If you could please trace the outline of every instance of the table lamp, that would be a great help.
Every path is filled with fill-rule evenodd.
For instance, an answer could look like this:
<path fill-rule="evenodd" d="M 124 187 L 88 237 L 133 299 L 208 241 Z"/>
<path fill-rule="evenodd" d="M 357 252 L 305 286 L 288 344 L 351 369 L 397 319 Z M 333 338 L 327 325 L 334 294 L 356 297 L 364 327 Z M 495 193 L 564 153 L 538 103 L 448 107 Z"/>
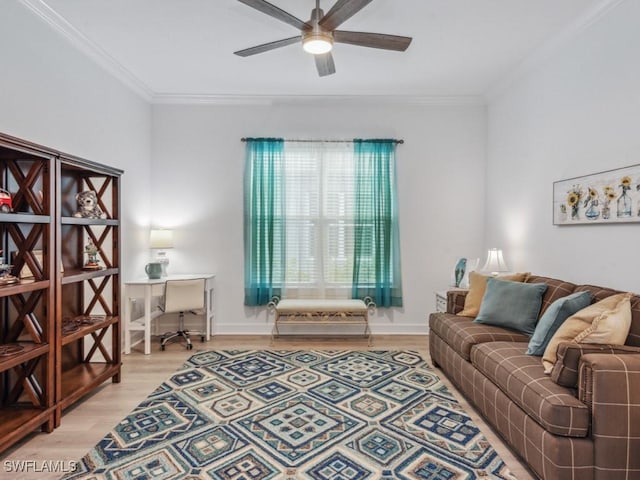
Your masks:
<path fill-rule="evenodd" d="M 481 271 L 488 272 L 495 277 L 500 273 L 509 271 L 506 263 L 503 257 L 503 253 L 501 249 L 495 248 L 489 248 L 486 261 Z"/>
<path fill-rule="evenodd" d="M 162 276 L 167 277 L 167 268 L 169 264 L 169 258 L 168 260 L 166 249 L 173 248 L 173 231 L 164 229 L 151 229 L 150 234 L 150 248 L 158 250 L 155 261 L 162 264 Z"/>

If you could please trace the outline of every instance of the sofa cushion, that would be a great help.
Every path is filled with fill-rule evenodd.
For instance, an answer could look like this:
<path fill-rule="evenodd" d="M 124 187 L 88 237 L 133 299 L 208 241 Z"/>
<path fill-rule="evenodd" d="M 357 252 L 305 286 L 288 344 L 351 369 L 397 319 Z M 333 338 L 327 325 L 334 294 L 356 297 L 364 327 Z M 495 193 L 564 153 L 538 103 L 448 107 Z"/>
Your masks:
<path fill-rule="evenodd" d="M 554 382 L 545 374 L 538 358 L 526 354 L 527 343 L 501 342 L 492 342 L 475 345 L 471 351 L 471 362 L 476 368 L 495 384 L 514 402 L 550 433 L 573 437 L 584 437 L 588 434 L 590 416 L 588 407 L 577 399 L 573 391 Z"/>
<path fill-rule="evenodd" d="M 473 319 L 444 313 L 435 313 L 430 315 L 430 331 L 434 332 L 441 338 L 457 353 L 467 361 L 470 361 L 470 353 L 473 346 L 479 343 L 501 341 L 527 342 L 529 338 L 525 335 L 505 328 L 474 323 Z"/>
<path fill-rule="evenodd" d="M 465 303 L 464 308 L 458 315 L 463 316 L 474 317 L 478 314 L 486 288 L 487 279 L 491 276 L 483 275 L 477 272 L 470 272 L 469 279 L 470 283 L 468 292 L 465 298 Z M 506 275 L 499 275 L 500 279 L 520 282 L 524 282 L 530 273 L 526 273 L 518 273 Z"/>
<path fill-rule="evenodd" d="M 632 319 L 630 331 L 625 343 L 627 345 L 640 346 L 640 295 L 635 295 L 631 297 L 631 309 Z M 594 303 L 607 297 L 621 292 L 617 290 L 589 285 L 581 285 L 576 287 L 575 291 L 588 291 L 591 295 Z"/>
<path fill-rule="evenodd" d="M 495 278 L 488 278 L 486 289 L 479 312 L 474 322 L 510 328 L 526 334 L 533 334 L 540 310 L 542 297 L 547 288 L 546 284 L 540 283 L 529 284 L 520 282 L 507 281 Z"/>
<path fill-rule="evenodd" d="M 538 356 L 542 356 L 550 340 L 561 325 L 566 319 L 580 310 L 588 306 L 591 302 L 591 298 L 589 292 L 576 292 L 565 297 L 560 298 L 553 303 L 541 317 L 537 324 L 533 335 L 529 343 L 527 354 Z"/>
<path fill-rule="evenodd" d="M 562 342 L 595 343 L 623 345 L 628 335 L 631 322 L 630 293 L 620 293 L 606 298 L 581 310 L 567 319 L 554 335 L 545 350 L 542 361 L 546 373 L 550 374 L 556 360 L 557 346 Z"/>

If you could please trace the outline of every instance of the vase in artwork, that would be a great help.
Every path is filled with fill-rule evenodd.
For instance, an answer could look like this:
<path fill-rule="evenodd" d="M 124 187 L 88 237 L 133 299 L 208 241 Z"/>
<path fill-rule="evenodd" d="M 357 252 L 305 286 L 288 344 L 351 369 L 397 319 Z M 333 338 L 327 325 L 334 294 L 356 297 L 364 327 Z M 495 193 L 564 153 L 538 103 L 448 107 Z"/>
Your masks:
<path fill-rule="evenodd" d="M 602 209 L 602 219 L 606 220 L 610 218 L 610 208 L 608 204 L 605 204 Z"/>
<path fill-rule="evenodd" d="M 627 190 L 623 188 L 623 192 L 620 196 L 617 201 L 617 216 L 621 218 L 631 217 L 632 213 L 632 202 L 630 196 L 627 195 Z"/>
<path fill-rule="evenodd" d="M 594 202 L 590 202 L 590 204 L 589 208 L 585 211 L 585 215 L 587 219 L 591 220 L 595 220 L 600 216 L 600 212 L 597 207 L 597 201 L 592 201 Z"/>
<path fill-rule="evenodd" d="M 580 219 L 579 212 L 579 204 L 576 204 L 571 206 L 571 219 L 574 220 L 578 220 Z"/>

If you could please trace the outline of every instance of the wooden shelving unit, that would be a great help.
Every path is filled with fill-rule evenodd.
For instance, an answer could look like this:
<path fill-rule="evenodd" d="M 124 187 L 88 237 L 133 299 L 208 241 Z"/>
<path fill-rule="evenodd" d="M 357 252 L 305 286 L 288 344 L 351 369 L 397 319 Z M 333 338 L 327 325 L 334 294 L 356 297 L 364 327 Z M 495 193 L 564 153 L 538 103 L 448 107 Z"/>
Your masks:
<path fill-rule="evenodd" d="M 53 220 L 55 155 L 28 143 L 0 135 L 0 187 L 11 194 L 11 213 L 0 213 L 0 257 L 5 277 L 0 278 L 0 350 L 18 350 L 17 352 L 5 351 L 0 356 L 0 451 L 4 450 L 26 435 L 39 428 L 47 432 L 53 431 L 55 404 L 54 385 L 55 363 L 55 340 L 54 309 L 55 282 L 51 277 L 55 249 L 53 245 L 55 226 Z"/>
<path fill-rule="evenodd" d="M 114 382 L 120 382 L 121 353 L 120 338 L 120 234 L 119 209 L 120 177 L 122 171 L 69 156 L 60 156 L 58 166 L 58 188 L 61 193 L 58 199 L 58 227 L 56 231 L 56 244 L 63 271 L 58 277 L 57 288 L 57 318 L 61 319 L 56 349 L 60 353 L 56 368 L 56 408 L 55 417 L 56 427 L 60 422 L 62 412 L 110 377 Z M 107 215 L 107 219 L 94 219 L 80 218 L 73 216 L 77 209 L 76 194 L 88 190 L 96 191 L 99 208 Z M 83 269 L 86 263 L 85 247 L 90 240 L 96 246 L 100 269 L 90 270 Z M 93 317 L 100 320 L 90 324 L 78 324 L 78 329 L 70 332 L 62 332 L 63 323 L 77 321 L 87 317 Z"/>
<path fill-rule="evenodd" d="M 0 213 L 0 263 L 10 264 L 11 283 L 0 281 L 0 453 L 38 428 L 48 432 L 60 424 L 63 411 L 88 394 L 106 380 L 120 381 L 121 356 L 120 343 L 120 183 L 121 171 L 8 136 L 0 134 L 0 188 L 11 193 L 12 211 Z M 106 219 L 75 218 L 77 192 L 93 189 L 97 194 L 99 207 L 108 215 Z M 100 269 L 86 270 L 85 247 L 90 239 L 96 246 Z"/>

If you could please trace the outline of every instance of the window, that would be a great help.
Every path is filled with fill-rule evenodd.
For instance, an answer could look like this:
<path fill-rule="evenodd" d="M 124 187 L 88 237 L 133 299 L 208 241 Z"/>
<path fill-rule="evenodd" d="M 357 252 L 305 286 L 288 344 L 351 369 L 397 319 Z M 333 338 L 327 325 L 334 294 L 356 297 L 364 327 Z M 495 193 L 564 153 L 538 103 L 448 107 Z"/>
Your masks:
<path fill-rule="evenodd" d="M 353 257 L 353 232 L 354 198 L 353 153 L 351 143 L 318 143 L 286 142 L 284 153 L 284 168 L 286 207 L 285 221 L 286 227 L 286 265 L 284 282 L 289 295 L 312 296 L 324 296 L 325 289 L 344 289 L 344 296 L 349 296 L 352 283 Z"/>
<path fill-rule="evenodd" d="M 397 247 L 397 218 L 395 204 L 395 190 L 385 186 L 395 185 L 393 155 L 373 161 L 387 166 L 383 169 L 371 165 L 370 151 L 357 142 L 301 142 L 250 138 L 248 142 L 245 188 L 245 301 L 249 304 L 264 304 L 265 297 L 277 294 L 292 298 L 310 298 L 314 297 L 341 298 L 379 296 L 375 289 L 399 287 L 400 281 Z M 396 261 L 398 268 L 380 268 L 381 263 Z M 265 148 L 264 142 L 277 143 L 277 149 Z M 256 287 L 262 290 L 259 295 L 254 295 Z"/>

